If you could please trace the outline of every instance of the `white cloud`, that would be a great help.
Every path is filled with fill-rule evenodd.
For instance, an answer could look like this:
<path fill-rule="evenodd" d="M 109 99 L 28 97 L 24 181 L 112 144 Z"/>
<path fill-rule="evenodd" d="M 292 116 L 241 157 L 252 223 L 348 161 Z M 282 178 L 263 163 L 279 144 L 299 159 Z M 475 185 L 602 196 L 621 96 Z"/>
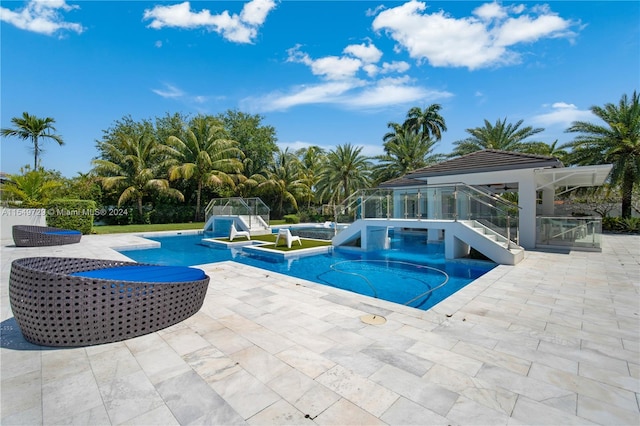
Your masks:
<path fill-rule="evenodd" d="M 580 110 L 576 105 L 563 102 L 556 102 L 551 105 L 551 110 L 547 112 L 532 117 L 531 121 L 537 125 L 548 126 L 560 125 L 565 127 L 569 127 L 573 121 L 587 121 L 595 117 L 593 115 L 590 110 Z M 545 104 L 545 108 L 549 109 L 549 106 Z"/>
<path fill-rule="evenodd" d="M 528 11 L 523 6 L 505 7 L 496 2 L 484 4 L 475 9 L 471 17 L 455 18 L 442 11 L 425 14 L 426 4 L 415 0 L 411 0 L 403 5 L 381 11 L 374 20 L 372 26 L 375 31 L 384 31 L 399 44 L 395 48 L 407 50 L 411 57 L 419 61 L 428 61 L 432 66 L 445 67 L 466 67 L 470 69 L 513 64 L 520 62 L 520 55 L 512 48 L 518 44 L 535 41 L 542 38 L 571 37 L 575 34 L 569 29 L 576 24 L 557 16 L 547 7 L 535 7 L 529 10 L 527 15 L 520 15 Z"/>
<path fill-rule="evenodd" d="M 69 5 L 63 0 L 30 0 L 23 9 L 14 11 L 6 8 L 0 7 L 0 20 L 13 25 L 18 28 L 29 31 L 47 35 L 52 35 L 57 32 L 64 31 L 71 31 L 80 34 L 84 31 L 84 27 L 78 23 L 66 22 L 61 12 L 68 12 L 80 7 L 73 5 Z"/>
<path fill-rule="evenodd" d="M 330 104 L 349 109 L 376 109 L 394 105 L 433 101 L 449 97 L 453 95 L 447 92 L 430 90 L 414 84 L 408 76 L 395 78 L 387 78 L 372 82 L 357 80 L 331 81 L 314 85 L 302 86 L 292 88 L 289 93 L 273 93 L 263 97 L 245 99 L 243 103 L 248 109 L 264 112 L 286 110 L 295 106 L 317 104 Z"/>
<path fill-rule="evenodd" d="M 289 93 L 273 93 L 263 97 L 246 99 L 244 103 L 254 109 L 261 111 L 280 111 L 285 110 L 294 106 L 303 105 L 329 103 L 335 103 L 340 96 L 352 89 L 359 84 L 355 81 L 343 81 L 339 82 L 329 82 L 318 84 L 301 86 L 292 88 Z"/>
<path fill-rule="evenodd" d="M 240 14 L 231 14 L 226 10 L 218 14 L 212 14 L 207 8 L 197 12 L 192 11 L 190 3 L 186 2 L 169 6 L 159 5 L 144 11 L 143 19 L 152 21 L 147 27 L 158 29 L 169 27 L 193 29 L 202 27 L 220 34 L 229 41 L 240 43 L 252 43 L 257 36 L 259 27 L 263 25 L 269 12 L 277 6 L 274 0 L 252 0 L 244 5 Z"/>
<path fill-rule="evenodd" d="M 164 89 L 152 89 L 153 92 L 160 96 L 164 98 L 179 98 L 185 96 L 185 93 L 180 89 L 170 84 L 164 84 Z"/>
<path fill-rule="evenodd" d="M 344 53 L 349 54 L 355 57 L 361 59 L 365 63 L 369 64 L 373 63 L 377 63 L 381 58 L 383 54 L 377 47 L 372 44 L 361 44 L 357 45 L 350 45 L 346 47 L 343 51 Z"/>

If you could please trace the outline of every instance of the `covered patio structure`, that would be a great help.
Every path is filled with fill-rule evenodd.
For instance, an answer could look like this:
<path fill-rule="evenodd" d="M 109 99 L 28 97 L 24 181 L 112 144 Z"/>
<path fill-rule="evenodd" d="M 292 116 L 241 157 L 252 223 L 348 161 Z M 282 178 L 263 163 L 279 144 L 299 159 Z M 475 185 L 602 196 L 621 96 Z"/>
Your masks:
<path fill-rule="evenodd" d="M 499 196 L 507 192 L 517 193 L 517 228 L 518 244 L 525 249 L 554 245 L 544 243 L 545 234 L 549 243 L 549 237 L 568 237 L 572 221 L 564 221 L 555 214 L 555 203 L 556 196 L 579 187 L 601 186 L 606 180 L 613 165 L 602 165 L 575 167 L 565 167 L 558 159 L 551 157 L 495 150 L 482 150 L 431 166 L 416 170 L 400 178 L 385 182 L 380 187 L 392 190 L 394 202 L 393 217 L 398 218 L 416 217 L 416 213 L 423 219 L 433 218 L 434 210 L 427 197 L 421 196 L 431 188 L 463 184 L 472 187 L 489 195 Z M 588 237 L 597 238 L 601 231 L 599 218 L 583 218 L 577 227 L 588 229 Z M 411 195 L 415 196 L 409 204 L 404 201 Z M 550 229 L 557 224 L 561 230 L 557 231 Z M 576 233 L 570 234 L 575 237 Z"/>

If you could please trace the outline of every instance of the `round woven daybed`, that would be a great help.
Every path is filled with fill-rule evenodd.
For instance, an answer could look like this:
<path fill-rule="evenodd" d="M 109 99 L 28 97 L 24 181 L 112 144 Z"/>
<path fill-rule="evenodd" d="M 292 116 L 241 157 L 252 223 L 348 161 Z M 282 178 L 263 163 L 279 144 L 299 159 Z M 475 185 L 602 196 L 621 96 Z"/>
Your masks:
<path fill-rule="evenodd" d="M 195 314 L 202 306 L 210 278 L 201 270 L 196 268 L 152 265 L 110 260 L 52 257 L 33 257 L 14 260 L 11 267 L 9 286 L 10 305 L 17 323 L 25 339 L 34 344 L 50 346 L 86 346 L 119 341 L 147 334 L 175 324 Z"/>
<path fill-rule="evenodd" d="M 75 230 L 71 230 L 44 226 L 22 225 L 14 225 L 12 228 L 13 239 L 16 246 L 21 247 L 34 247 L 60 245 L 77 243 L 81 240 L 82 232 Z"/>

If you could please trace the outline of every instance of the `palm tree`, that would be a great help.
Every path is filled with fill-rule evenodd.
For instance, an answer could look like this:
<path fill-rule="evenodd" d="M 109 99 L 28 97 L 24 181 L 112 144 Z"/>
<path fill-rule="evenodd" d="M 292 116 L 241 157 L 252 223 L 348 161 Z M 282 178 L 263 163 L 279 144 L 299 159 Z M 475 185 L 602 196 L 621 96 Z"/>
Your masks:
<path fill-rule="evenodd" d="M 630 100 L 625 93 L 621 98 L 618 104 L 608 103 L 603 107 L 593 106 L 590 109 L 592 113 L 603 121 L 605 125 L 595 124 L 583 121 L 573 122 L 567 133 L 582 133 L 564 147 L 572 148 L 570 155 L 572 162 L 579 165 L 600 164 L 613 164 L 610 180 L 614 184 L 620 184 L 622 195 L 622 217 L 627 218 L 631 216 L 631 210 L 633 190 L 640 180 L 640 96 L 635 90 Z"/>
<path fill-rule="evenodd" d="M 371 163 L 366 156 L 361 155 L 362 147 L 355 147 L 348 143 L 344 145 L 338 145 L 335 150 L 329 152 L 318 183 L 318 188 L 321 195 L 334 202 L 340 202 L 348 198 L 355 191 L 367 187 L 370 183 L 370 177 Z"/>
<path fill-rule="evenodd" d="M 269 165 L 266 172 L 267 176 L 263 182 L 259 183 L 258 188 L 275 195 L 277 202 L 276 217 L 282 217 L 284 210 L 284 203 L 288 202 L 298 211 L 298 206 L 296 196 L 300 195 L 308 191 L 308 188 L 304 181 L 299 177 L 299 163 L 297 157 L 293 154 L 289 152 L 287 147 L 284 151 L 280 150 L 276 155 L 273 163 Z"/>
<path fill-rule="evenodd" d="M 169 186 L 169 181 L 159 177 L 168 167 L 172 151 L 168 146 L 160 144 L 146 133 L 136 137 L 128 136 L 123 136 L 115 143 L 108 142 L 102 144 L 101 147 L 106 157 L 112 160 L 100 159 L 93 160 L 95 170 L 101 177 L 102 186 L 106 189 L 116 189 L 121 191 L 118 201 L 118 207 L 129 201 L 136 202 L 138 212 L 141 220 L 143 216 L 143 198 L 150 195 L 156 191 L 184 202 L 184 197 L 181 192 Z"/>
<path fill-rule="evenodd" d="M 447 130 L 444 118 L 439 113 L 441 105 L 437 104 L 433 104 L 423 110 L 418 107 L 413 107 L 408 111 L 406 120 L 403 124 L 404 127 L 422 135 L 422 138 L 433 138 L 437 141 L 441 140 L 442 132 Z"/>
<path fill-rule="evenodd" d="M 203 187 L 213 185 L 227 185 L 231 188 L 235 186 L 233 178 L 242 172 L 242 161 L 243 153 L 238 147 L 238 142 L 225 138 L 226 134 L 222 126 L 211 117 L 198 116 L 192 120 L 190 126 L 185 130 L 183 139 L 175 136 L 168 136 L 167 144 L 174 149 L 173 157 L 179 163 L 170 168 L 170 180 L 180 179 L 193 180 L 197 183 L 195 221 L 199 220 L 201 209 L 201 198 Z"/>
<path fill-rule="evenodd" d="M 519 120 L 516 124 L 506 123 L 506 117 L 503 121 L 497 120 L 495 126 L 491 124 L 488 120 L 484 119 L 484 127 L 469 128 L 465 131 L 472 136 L 466 139 L 457 141 L 452 144 L 456 147 L 450 156 L 462 156 L 477 151 L 487 149 L 521 152 L 525 144 L 531 144 L 536 142 L 524 142 L 524 140 L 545 130 L 542 128 L 534 128 L 530 126 L 520 128 L 524 120 Z"/>
<path fill-rule="evenodd" d="M 442 160 L 444 156 L 439 154 L 432 154 L 433 149 L 436 142 L 430 138 L 425 139 L 419 134 L 409 131 L 401 126 L 395 134 L 393 139 L 389 139 L 384 145 L 385 154 L 374 158 L 380 162 L 373 167 L 374 182 L 378 183 L 402 176 L 412 171 L 438 162 Z"/>
<path fill-rule="evenodd" d="M 319 181 L 321 169 L 326 157 L 325 151 L 318 146 L 311 146 L 309 147 L 300 149 L 295 153 L 299 160 L 300 171 L 299 169 L 300 178 L 305 184 L 307 186 L 308 190 L 305 195 L 308 204 L 307 206 L 309 209 L 314 198 L 314 194 L 318 181 Z"/>
<path fill-rule="evenodd" d="M 10 120 L 16 127 L 12 129 L 0 129 L 1 136 L 15 136 L 25 140 L 30 139 L 33 145 L 34 157 L 34 171 L 37 171 L 39 167 L 39 158 L 43 150 L 40 146 L 40 139 L 51 139 L 55 141 L 60 145 L 64 145 L 64 142 L 60 136 L 52 133 L 56 131 L 54 126 L 55 120 L 49 117 L 43 119 L 24 112 L 22 118 L 15 117 Z"/>
<path fill-rule="evenodd" d="M 21 174 L 11 175 L 8 176 L 9 180 L 2 185 L 3 198 L 9 195 L 9 198 L 20 200 L 20 206 L 28 208 L 43 208 L 56 194 L 56 190 L 62 186 L 61 182 L 57 180 L 42 168 L 35 170 L 31 170 L 28 166 L 25 168 L 21 168 Z"/>
<path fill-rule="evenodd" d="M 558 145 L 558 140 L 555 140 L 552 144 L 548 144 L 544 142 L 540 142 L 524 143 L 521 151 L 525 153 L 544 156 L 557 158 L 562 162 L 566 164 L 568 160 L 568 153 L 563 147 Z"/>

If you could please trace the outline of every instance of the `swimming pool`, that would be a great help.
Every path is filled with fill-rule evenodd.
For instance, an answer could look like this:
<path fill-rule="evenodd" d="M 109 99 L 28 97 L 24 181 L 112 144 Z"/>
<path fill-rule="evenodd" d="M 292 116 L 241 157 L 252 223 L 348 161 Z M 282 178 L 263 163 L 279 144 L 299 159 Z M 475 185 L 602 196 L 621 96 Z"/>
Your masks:
<path fill-rule="evenodd" d="M 421 309 L 426 310 L 492 269 L 498 264 L 486 261 L 445 261 L 443 243 L 427 243 L 425 235 L 397 234 L 392 237 L 390 249 L 368 252 L 358 252 L 337 248 L 331 253 L 295 258 L 283 261 L 263 255 L 250 254 L 239 248 L 227 249 L 207 246 L 201 243 L 204 234 L 154 237 L 148 239 L 161 242 L 161 249 L 127 250 L 120 252 L 136 261 L 166 265 L 187 266 L 225 261 L 235 261 L 240 263 L 381 299 Z"/>

